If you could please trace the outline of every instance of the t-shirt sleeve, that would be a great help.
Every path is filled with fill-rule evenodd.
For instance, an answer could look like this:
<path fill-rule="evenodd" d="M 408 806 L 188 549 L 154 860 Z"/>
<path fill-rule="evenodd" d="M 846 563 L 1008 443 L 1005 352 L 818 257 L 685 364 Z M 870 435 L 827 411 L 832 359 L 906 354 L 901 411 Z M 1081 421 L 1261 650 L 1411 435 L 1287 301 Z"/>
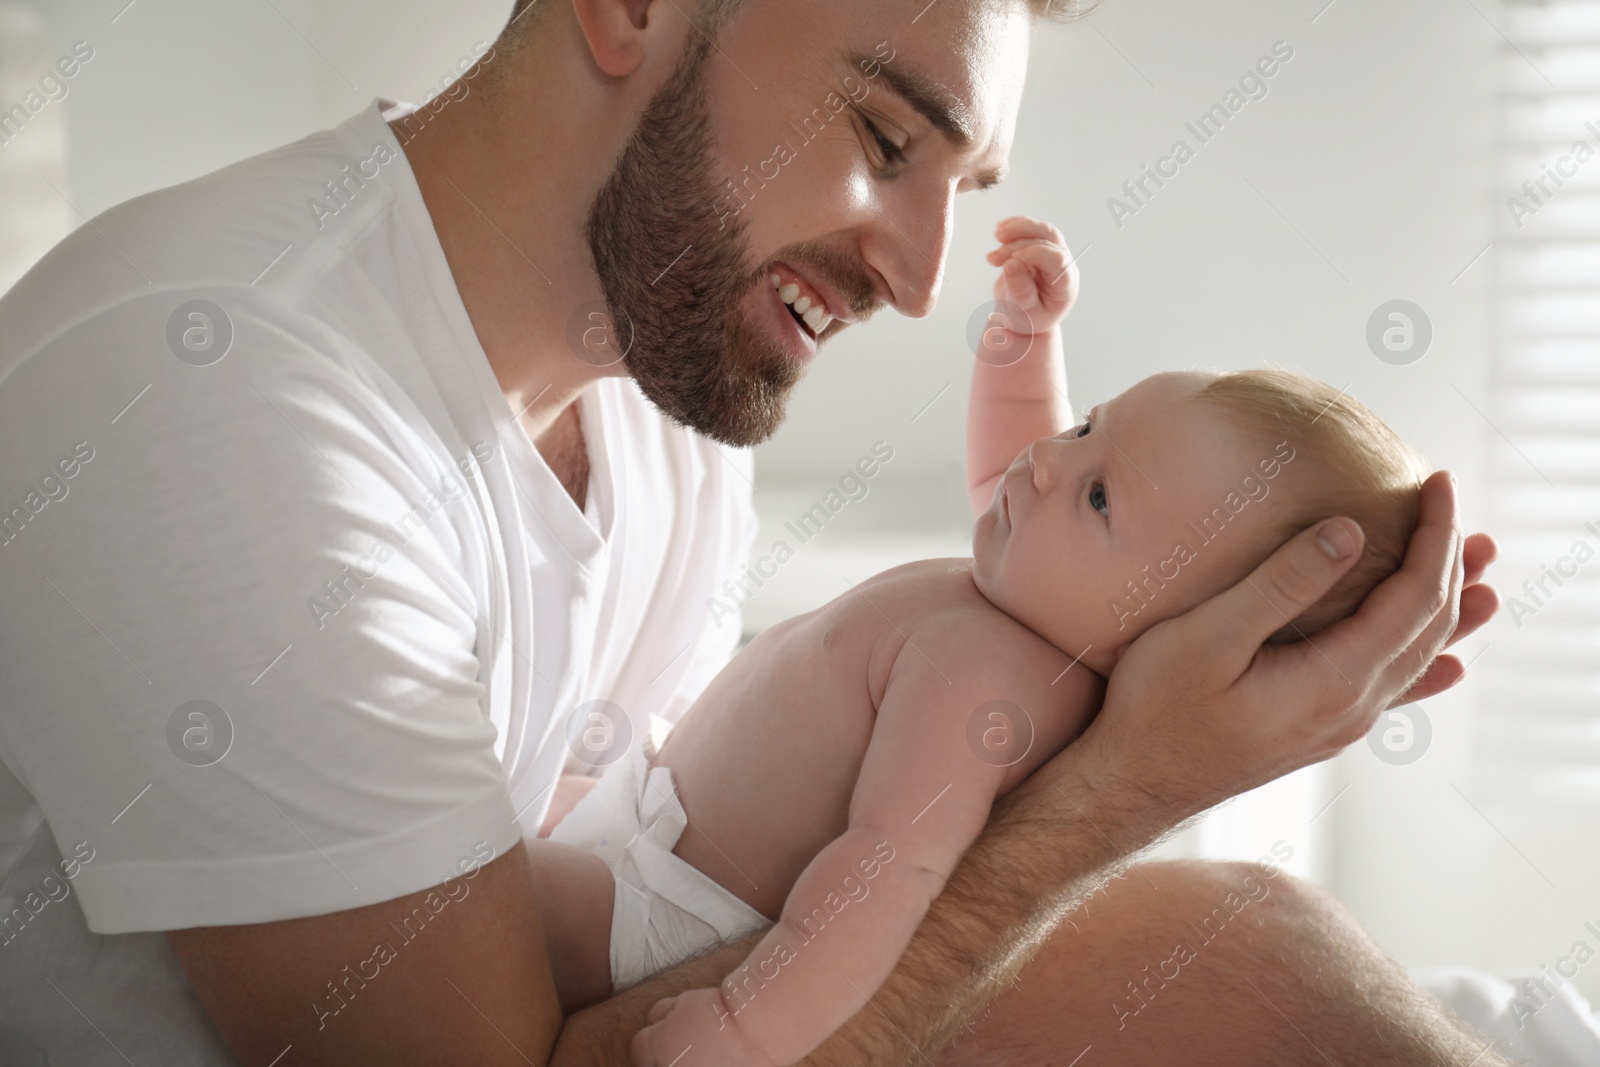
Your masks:
<path fill-rule="evenodd" d="M 155 295 L 100 314 L 64 333 L 11 373 L 0 393 L 0 506 L 11 510 L 0 552 L 0 675 L 7 679 L 7 709 L 0 721 L 0 756 L 35 797 L 64 855 L 84 841 L 95 853 L 74 882 L 91 931 L 106 933 L 265 922 L 365 906 L 439 884 L 502 853 L 519 839 L 478 660 L 485 581 L 471 572 L 472 491 L 427 432 L 386 405 L 329 348 L 269 314 L 234 310 L 230 351 L 212 365 L 193 365 L 168 352 L 168 321 L 180 297 Z"/>

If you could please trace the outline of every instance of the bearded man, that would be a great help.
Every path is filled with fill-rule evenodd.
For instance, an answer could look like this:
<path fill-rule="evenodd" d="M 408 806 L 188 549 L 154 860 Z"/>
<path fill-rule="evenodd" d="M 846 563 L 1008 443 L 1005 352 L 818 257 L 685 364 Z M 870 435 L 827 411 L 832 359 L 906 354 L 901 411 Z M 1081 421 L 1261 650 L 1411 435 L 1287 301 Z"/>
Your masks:
<path fill-rule="evenodd" d="M 548 966 L 538 873 L 557 844 L 541 837 L 585 788 L 576 739 L 598 730 L 601 765 L 655 716 L 672 722 L 732 653 L 736 627 L 713 627 L 702 605 L 743 563 L 754 535 L 748 447 L 770 436 L 818 347 L 883 307 L 918 317 L 935 306 L 958 194 L 1000 181 L 1011 144 L 1033 25 L 1054 5 L 1016 1 L 547 0 L 521 8 L 460 82 L 415 110 L 378 100 L 335 128 L 117 207 L 67 237 L 0 301 L 0 499 L 8 508 L 0 554 L 0 676 L 8 681 L 0 733 L 0 851 L 28 905 L 5 917 L 0 959 L 0 1059 L 21 1064 L 621 1064 L 652 1003 L 720 980 L 754 937 L 682 964 L 563 1020 Z M 1138 640 L 1118 664 L 1096 727 L 1001 800 L 884 987 L 807 1061 L 822 1064 L 1248 1063 L 1499 1064 L 1323 894 L 1286 875 L 1142 1008 L 1132 1022 L 1112 1009 L 1252 867 L 1129 862 L 1172 827 L 1228 797 L 1332 754 L 1363 735 L 1384 707 L 1447 689 L 1464 669 L 1443 647 L 1486 622 L 1496 598 L 1480 580 L 1494 545 L 1459 533 L 1450 481 L 1427 483 L 1421 524 L 1403 566 L 1322 647 L 1261 650 L 1259 637 L 1322 595 L 1351 564 L 1350 548 L 1297 536 L 1243 585 Z M 770 282 L 802 280 L 821 305 L 793 312 Z"/>

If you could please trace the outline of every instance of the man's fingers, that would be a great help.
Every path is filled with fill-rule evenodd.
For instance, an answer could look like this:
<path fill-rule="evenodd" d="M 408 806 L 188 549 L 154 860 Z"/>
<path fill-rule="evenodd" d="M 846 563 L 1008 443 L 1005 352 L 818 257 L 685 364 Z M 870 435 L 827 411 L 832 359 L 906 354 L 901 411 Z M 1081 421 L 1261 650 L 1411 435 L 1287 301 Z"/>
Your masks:
<path fill-rule="evenodd" d="M 1459 553 L 1453 483 L 1445 472 L 1436 472 L 1422 486 L 1419 523 L 1410 540 L 1402 566 L 1370 592 L 1355 614 L 1328 627 L 1323 633 L 1322 647 L 1338 646 L 1346 659 L 1386 673 L 1389 665 L 1400 662 L 1447 607 Z"/>
<path fill-rule="evenodd" d="M 1498 558 L 1498 545 L 1490 535 L 1482 533 L 1475 533 L 1466 538 L 1464 549 L 1464 557 L 1466 565 L 1465 585 L 1470 587 L 1482 581 L 1485 570 Z"/>
<path fill-rule="evenodd" d="M 1426 661 L 1430 661 L 1446 647 L 1457 625 L 1464 578 L 1464 542 L 1458 537 L 1454 546 L 1451 572 L 1444 599 L 1440 609 L 1411 647 Z"/>
<path fill-rule="evenodd" d="M 1452 519 L 1451 533 L 1450 570 L 1442 595 L 1434 603 L 1434 612 L 1420 633 L 1390 665 L 1386 673 L 1391 686 L 1409 687 L 1421 676 L 1413 671 L 1424 673 L 1448 643 L 1457 626 L 1465 569 L 1463 540 Z M 1446 482 L 1452 489 L 1454 483 Z"/>
<path fill-rule="evenodd" d="M 1462 590 L 1460 614 L 1455 631 L 1445 643 L 1447 648 L 1480 629 L 1496 614 L 1500 606 L 1500 599 L 1494 587 L 1482 584 L 1468 586 Z"/>
<path fill-rule="evenodd" d="M 1481 585 L 1468 586 L 1461 591 L 1459 618 L 1455 630 L 1445 641 L 1444 647 L 1448 648 L 1480 628 L 1492 617 L 1499 607 L 1499 596 L 1492 587 Z M 1465 665 L 1454 655 L 1440 654 L 1414 683 L 1389 705 L 1393 707 L 1429 697 L 1456 685 L 1466 673 Z"/>
<path fill-rule="evenodd" d="M 1438 657 L 1417 681 L 1389 704 L 1390 709 L 1431 697 L 1452 687 L 1465 676 L 1465 668 L 1457 657 L 1446 654 Z"/>
<path fill-rule="evenodd" d="M 1228 665 L 1241 671 L 1268 637 L 1317 602 L 1354 565 L 1365 539 L 1359 526 L 1348 518 L 1334 518 L 1303 531 L 1283 545 L 1243 581 L 1189 613 L 1216 651 L 1237 662 Z"/>

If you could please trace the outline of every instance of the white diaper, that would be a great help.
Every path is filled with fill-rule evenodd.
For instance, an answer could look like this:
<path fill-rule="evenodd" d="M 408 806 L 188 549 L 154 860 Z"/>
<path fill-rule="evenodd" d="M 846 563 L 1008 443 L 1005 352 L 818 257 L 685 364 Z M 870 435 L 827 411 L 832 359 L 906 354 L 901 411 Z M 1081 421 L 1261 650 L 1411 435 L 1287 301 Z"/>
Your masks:
<path fill-rule="evenodd" d="M 613 990 L 617 992 L 720 941 L 766 927 L 772 922 L 693 866 L 671 853 L 688 822 L 668 767 L 648 767 L 656 751 L 650 735 L 644 734 L 553 830 L 549 839 L 578 845 L 600 856 L 612 870 L 616 884 L 609 952 Z"/>

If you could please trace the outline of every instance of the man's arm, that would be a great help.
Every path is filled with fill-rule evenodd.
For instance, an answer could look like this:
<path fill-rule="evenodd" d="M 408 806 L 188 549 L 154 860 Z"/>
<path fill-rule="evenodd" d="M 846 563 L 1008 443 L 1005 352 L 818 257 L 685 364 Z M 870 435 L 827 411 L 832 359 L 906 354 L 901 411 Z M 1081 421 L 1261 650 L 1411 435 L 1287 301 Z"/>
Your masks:
<path fill-rule="evenodd" d="M 526 842 L 520 842 L 497 859 L 440 886 L 381 903 L 335 913 L 269 923 L 169 931 L 167 937 L 203 1007 L 242 1067 L 466 1064 L 515 1067 L 546 1063 L 563 1021 L 548 960 Z"/>

